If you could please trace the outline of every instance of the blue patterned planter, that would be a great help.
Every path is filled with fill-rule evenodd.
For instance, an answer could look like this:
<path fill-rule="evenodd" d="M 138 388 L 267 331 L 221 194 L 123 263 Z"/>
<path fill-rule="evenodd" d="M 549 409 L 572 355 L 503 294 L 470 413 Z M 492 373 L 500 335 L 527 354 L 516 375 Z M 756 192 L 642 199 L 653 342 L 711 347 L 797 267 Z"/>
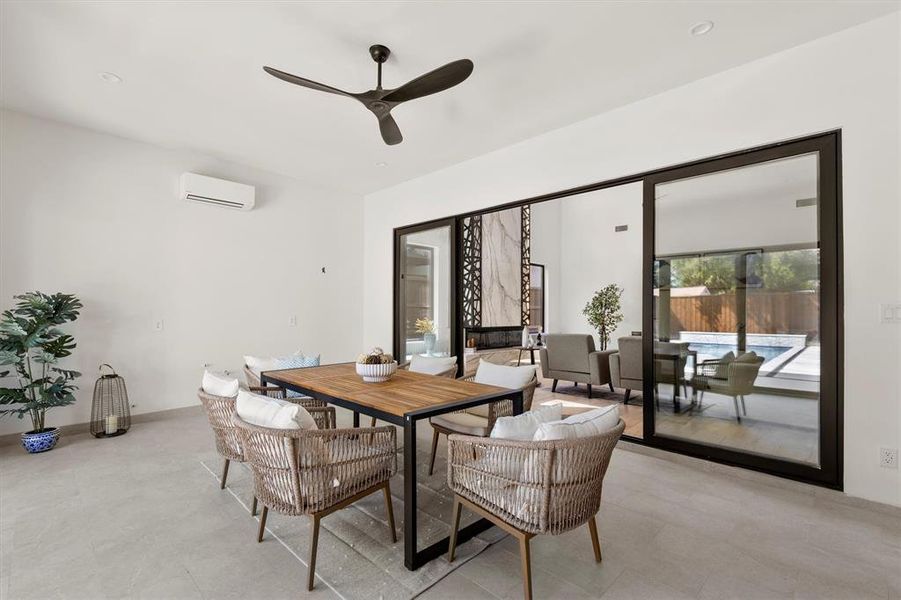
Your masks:
<path fill-rule="evenodd" d="M 22 445 L 28 453 L 38 453 L 48 451 L 54 448 L 58 441 L 60 434 L 59 428 L 48 428 L 39 432 L 26 432 L 21 435 Z"/>

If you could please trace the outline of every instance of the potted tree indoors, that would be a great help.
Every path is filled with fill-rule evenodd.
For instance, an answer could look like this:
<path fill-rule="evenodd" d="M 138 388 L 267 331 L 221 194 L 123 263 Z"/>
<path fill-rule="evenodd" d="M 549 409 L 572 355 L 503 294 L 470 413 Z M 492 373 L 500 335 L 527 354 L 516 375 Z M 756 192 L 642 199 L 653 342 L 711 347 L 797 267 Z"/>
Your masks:
<path fill-rule="evenodd" d="M 60 359 L 69 356 L 76 345 L 73 337 L 58 328 L 77 319 L 82 304 L 74 295 L 58 293 L 50 295 L 37 292 L 31 292 L 13 297 L 17 302 L 14 308 L 0 314 L 0 367 L 13 367 L 0 373 L 5 385 L 15 379 L 16 387 L 0 387 L 0 417 L 15 415 L 21 420 L 27 414 L 32 420 L 32 430 L 22 434 L 22 444 L 29 453 L 43 452 L 52 449 L 58 441 L 60 431 L 55 427 L 46 427 L 45 416 L 49 409 L 74 403 L 75 379 L 81 375 L 77 371 L 61 368 L 57 364 Z"/>
<path fill-rule="evenodd" d="M 611 336 L 624 317 L 621 311 L 621 297 L 624 290 L 615 284 L 610 284 L 597 291 L 585 306 L 583 312 L 589 323 L 598 333 L 601 350 L 606 350 Z"/>

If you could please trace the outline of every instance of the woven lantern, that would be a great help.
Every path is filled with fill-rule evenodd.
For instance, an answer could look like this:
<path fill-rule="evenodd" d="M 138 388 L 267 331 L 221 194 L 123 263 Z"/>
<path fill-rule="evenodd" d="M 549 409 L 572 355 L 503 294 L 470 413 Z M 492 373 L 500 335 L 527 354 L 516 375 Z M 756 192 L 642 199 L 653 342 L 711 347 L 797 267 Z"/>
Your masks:
<path fill-rule="evenodd" d="M 127 432 L 130 426 L 130 408 L 124 379 L 115 373 L 114 369 L 108 364 L 102 364 L 99 368 L 101 375 L 96 381 L 94 389 L 91 422 L 91 433 L 98 438 L 119 436 Z M 110 374 L 102 374 L 104 366 L 110 370 Z"/>

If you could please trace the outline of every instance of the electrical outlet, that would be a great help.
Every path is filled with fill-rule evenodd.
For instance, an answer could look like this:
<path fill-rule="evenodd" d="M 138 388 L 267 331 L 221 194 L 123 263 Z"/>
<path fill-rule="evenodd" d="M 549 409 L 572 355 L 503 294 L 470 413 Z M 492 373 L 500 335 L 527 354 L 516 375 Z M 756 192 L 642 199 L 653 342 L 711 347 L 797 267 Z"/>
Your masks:
<path fill-rule="evenodd" d="M 898 468 L 898 450 L 894 448 L 880 448 L 880 466 L 894 469 Z"/>
<path fill-rule="evenodd" d="M 297 317 L 293 315 L 289 317 L 289 323 L 288 321 L 289 326 L 293 326 L 291 327 L 297 326 Z"/>
<path fill-rule="evenodd" d="M 880 321 L 883 323 L 901 323 L 901 304 L 880 304 L 879 311 L 880 309 Z"/>

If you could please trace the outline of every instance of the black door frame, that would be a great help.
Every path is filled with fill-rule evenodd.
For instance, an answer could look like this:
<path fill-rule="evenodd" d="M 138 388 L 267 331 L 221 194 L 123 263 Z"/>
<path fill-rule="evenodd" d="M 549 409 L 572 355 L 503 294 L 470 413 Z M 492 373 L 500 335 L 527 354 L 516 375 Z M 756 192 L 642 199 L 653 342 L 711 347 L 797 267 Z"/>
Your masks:
<path fill-rule="evenodd" d="M 818 152 L 819 159 L 817 207 L 820 256 L 820 313 L 821 365 L 819 411 L 819 440 L 820 468 L 780 459 L 658 435 L 655 431 L 655 401 L 644 401 L 643 435 L 645 443 L 654 447 L 814 483 L 838 489 L 842 489 L 843 417 L 843 386 L 842 251 L 841 237 L 840 132 L 836 131 L 682 166 L 661 170 L 644 178 L 643 203 L 643 348 L 643 398 L 654 399 L 654 303 L 648 299 L 653 297 L 653 276 L 655 253 L 656 186 L 667 182 L 716 173 L 775 160 Z"/>
<path fill-rule="evenodd" d="M 736 466 L 841 490 L 843 486 L 843 340 L 842 235 L 841 130 L 833 130 L 732 152 L 522 199 L 494 206 L 394 229 L 394 348 L 398 353 L 399 291 L 399 244 L 402 235 L 453 223 L 455 246 L 452 282 L 456 290 L 453 312 L 457 326 L 452 329 L 452 350 L 458 355 L 458 365 L 462 373 L 462 288 L 458 271 L 462 261 L 462 221 L 466 218 L 649 180 L 660 181 L 669 174 L 695 168 L 701 174 L 814 151 L 820 152 L 820 196 L 823 200 L 818 205 L 821 257 L 829 257 L 822 263 L 820 311 L 821 341 L 823 346 L 829 345 L 828 362 L 821 357 L 821 364 L 833 367 L 821 370 L 820 435 L 821 468 L 817 469 L 789 462 L 652 436 L 653 412 L 648 419 L 650 401 L 645 403 L 644 424 L 644 439 L 623 435 L 627 441 Z M 652 289 L 654 224 L 653 202 L 647 202 L 647 183 L 645 183 L 643 226 L 643 319 L 645 372 L 654 367 L 646 337 L 652 335 L 653 315 Z"/>
<path fill-rule="evenodd" d="M 402 262 L 401 241 L 404 235 L 450 226 L 450 242 L 451 246 L 449 254 L 450 266 L 450 289 L 449 300 L 451 304 L 449 313 L 452 320 L 451 327 L 450 351 L 458 355 L 458 364 L 462 363 L 462 356 L 458 348 L 458 323 L 461 319 L 460 306 L 461 287 L 458 281 L 458 271 L 460 248 L 459 220 L 453 216 L 394 229 L 393 258 L 393 338 L 392 353 L 401 361 L 401 340 L 406 334 L 401 312 L 401 282 Z"/>

